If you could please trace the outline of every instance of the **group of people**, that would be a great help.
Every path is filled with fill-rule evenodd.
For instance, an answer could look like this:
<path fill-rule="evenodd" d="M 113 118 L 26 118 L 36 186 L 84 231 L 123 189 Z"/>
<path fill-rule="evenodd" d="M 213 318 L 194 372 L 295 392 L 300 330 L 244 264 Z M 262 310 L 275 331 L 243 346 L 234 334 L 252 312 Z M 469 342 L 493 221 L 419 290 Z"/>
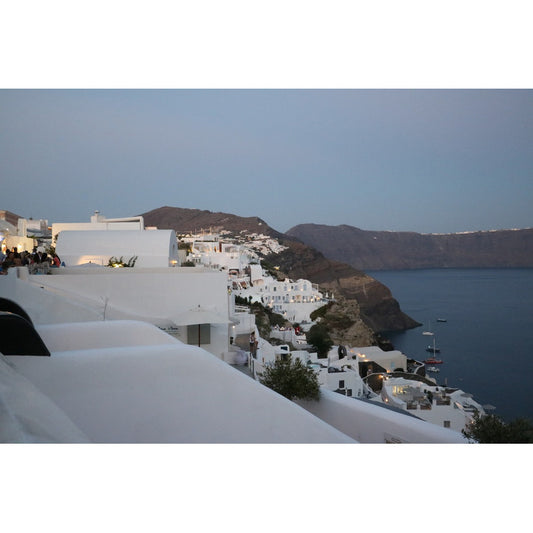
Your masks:
<path fill-rule="evenodd" d="M 51 267 L 59 267 L 61 264 L 59 257 L 54 253 L 50 255 L 45 252 L 43 248 L 34 249 L 33 253 L 26 251 L 18 252 L 17 248 L 13 246 L 12 250 L 7 249 L 5 253 L 0 250 L 0 274 L 7 274 L 8 269 L 11 267 L 28 266 L 30 273 L 34 273 L 38 271 L 46 271 Z"/>

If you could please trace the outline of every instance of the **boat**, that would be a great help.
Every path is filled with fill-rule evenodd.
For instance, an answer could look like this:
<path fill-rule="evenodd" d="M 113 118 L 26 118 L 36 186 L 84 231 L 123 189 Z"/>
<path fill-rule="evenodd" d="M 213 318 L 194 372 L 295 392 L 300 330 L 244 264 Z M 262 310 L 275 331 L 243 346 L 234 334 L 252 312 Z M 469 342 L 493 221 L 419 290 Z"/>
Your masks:
<path fill-rule="evenodd" d="M 433 340 L 433 347 L 429 346 L 426 349 L 426 351 L 429 351 L 433 353 L 433 357 L 429 358 L 425 360 L 424 361 L 425 364 L 442 364 L 443 362 L 442 360 L 438 359 L 435 357 L 435 353 L 440 352 L 440 350 L 435 347 L 435 337 Z"/>
<path fill-rule="evenodd" d="M 435 334 L 431 331 L 430 324 L 428 321 L 428 328 L 427 330 L 422 332 L 422 335 L 428 336 L 432 336 Z"/>
<path fill-rule="evenodd" d="M 436 358 L 432 357 L 425 360 L 424 361 L 425 364 L 441 364 L 444 362 L 440 359 L 438 359 Z"/>
<path fill-rule="evenodd" d="M 427 352 L 434 353 L 440 353 L 440 349 L 435 347 L 435 346 L 428 345 L 426 349 Z"/>
<path fill-rule="evenodd" d="M 447 319 L 443 318 L 437 318 L 437 322 L 447 322 Z"/>
<path fill-rule="evenodd" d="M 437 368 L 433 366 L 427 368 L 425 369 L 429 372 L 433 372 L 436 373 L 440 372 L 440 369 Z"/>

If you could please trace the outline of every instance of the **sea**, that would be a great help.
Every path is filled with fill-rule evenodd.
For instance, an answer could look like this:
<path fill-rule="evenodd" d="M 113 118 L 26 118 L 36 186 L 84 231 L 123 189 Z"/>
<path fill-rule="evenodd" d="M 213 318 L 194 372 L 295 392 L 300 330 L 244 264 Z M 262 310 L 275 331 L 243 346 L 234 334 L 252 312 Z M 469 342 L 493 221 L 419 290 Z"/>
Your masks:
<path fill-rule="evenodd" d="M 433 344 L 433 337 L 421 334 L 428 329 L 434 333 L 435 344 L 440 350 L 436 357 L 443 360 L 439 373 L 429 375 L 436 377 L 438 384 L 459 388 L 473 395 L 474 400 L 487 407 L 487 412 L 495 414 L 507 421 L 520 417 L 528 418 L 533 421 L 533 356 L 533 269 L 443 269 L 388 271 L 367 271 L 367 273 L 388 287 L 404 312 L 423 325 L 403 332 L 390 332 L 385 334 L 397 350 L 420 361 L 432 355 L 425 350 Z"/>

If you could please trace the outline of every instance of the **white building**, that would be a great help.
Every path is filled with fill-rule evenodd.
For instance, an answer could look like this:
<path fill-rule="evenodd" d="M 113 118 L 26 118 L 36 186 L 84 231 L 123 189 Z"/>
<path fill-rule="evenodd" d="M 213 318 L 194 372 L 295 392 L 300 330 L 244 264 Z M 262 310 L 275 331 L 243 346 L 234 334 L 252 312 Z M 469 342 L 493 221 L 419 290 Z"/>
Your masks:
<path fill-rule="evenodd" d="M 257 356 L 249 358 L 249 365 L 255 379 L 259 379 L 266 366 L 273 363 L 277 360 L 286 358 L 290 355 L 293 360 L 299 359 L 303 364 L 308 366 L 314 370 L 317 376 L 320 387 L 332 391 L 354 398 L 367 398 L 375 395 L 364 382 L 359 371 L 359 361 L 356 355 L 353 359 L 344 358 L 339 359 L 337 345 L 330 350 L 327 358 L 318 358 L 316 353 L 311 353 L 306 350 L 290 350 L 288 345 L 273 346 L 261 338 L 258 349 Z"/>
<path fill-rule="evenodd" d="M 63 231 L 93 231 L 97 230 L 104 231 L 108 230 L 135 231 L 141 231 L 145 230 L 144 221 L 143 217 L 139 216 L 120 218 L 107 219 L 105 216 L 100 214 L 99 211 L 95 211 L 94 215 L 91 215 L 90 222 L 84 223 L 52 223 L 52 243 L 55 247 L 58 235 Z"/>
<path fill-rule="evenodd" d="M 382 372 L 407 371 L 407 356 L 398 350 L 386 351 L 377 346 L 368 346 L 366 347 L 352 347 L 346 349 L 346 355 L 347 359 L 357 359 L 359 363 L 365 364 L 370 372 Z"/>
<path fill-rule="evenodd" d="M 227 271 L 231 288 L 234 294 L 253 302 L 259 302 L 273 311 L 283 316 L 290 322 L 306 323 L 310 321 L 310 314 L 329 300 L 319 291 L 318 285 L 303 279 L 295 281 L 287 279 L 280 282 L 261 268 L 259 254 L 265 254 L 286 249 L 275 240 L 263 235 L 254 234 L 250 236 L 253 240 L 242 243 L 228 242 L 223 242 L 218 234 L 209 234 L 193 236 L 182 239 L 190 244 L 191 250 L 186 259 L 197 265 Z"/>
<path fill-rule="evenodd" d="M 56 246 L 56 252 L 65 266 L 74 266 L 92 264 L 107 266 L 109 261 L 113 257 L 117 259 L 123 258 L 124 263 L 135 259 L 135 266 L 139 268 L 148 267 L 169 267 L 179 265 L 177 240 L 174 230 L 140 230 L 136 231 L 114 230 L 84 230 L 78 231 L 64 230 L 59 233 Z"/>
<path fill-rule="evenodd" d="M 6 220 L 0 219 L 0 248 L 3 253 L 14 248 L 16 248 L 18 252 L 27 251 L 32 252 L 35 244 L 34 240 L 27 236 L 26 230 L 23 221 L 26 219 L 19 219 L 16 227 Z"/>
<path fill-rule="evenodd" d="M 96 210 L 89 223 L 56 223 L 52 225 L 53 244 L 56 248 L 56 252 L 65 266 L 73 266 L 91 264 L 106 266 L 111 258 L 122 259 L 126 263 L 135 260 L 135 265 L 139 267 L 165 267 L 179 265 L 179 260 L 176 233 L 172 230 L 158 230 L 154 228 L 145 228 L 143 216 L 107 219 Z"/>
<path fill-rule="evenodd" d="M 233 275 L 238 274 L 242 276 L 250 263 L 258 260 L 258 255 L 249 250 L 242 245 L 230 242 L 225 242 L 221 241 L 218 235 L 213 235 L 209 234 L 189 239 L 184 239 L 185 242 L 190 242 L 191 249 L 186 259 L 198 265 L 216 269 L 222 269 Z"/>
<path fill-rule="evenodd" d="M 233 292 L 242 298 L 249 299 L 253 302 L 259 302 L 292 323 L 310 323 L 310 313 L 329 302 L 319 290 L 318 285 L 303 279 L 295 281 L 288 279 L 278 281 L 263 271 L 259 265 L 251 265 L 250 273 L 245 280 L 230 279 Z"/>
<path fill-rule="evenodd" d="M 201 346 L 218 357 L 223 358 L 229 348 L 230 324 L 230 307 L 225 274 L 217 271 L 182 267 L 172 268 L 141 268 L 79 267 L 51 269 L 52 275 L 41 276 L 30 275 L 26 267 L 9 268 L 8 274 L 0 278 L 0 296 L 13 300 L 25 309 L 36 325 L 70 322 L 101 321 L 128 319 L 145 321 L 171 332 L 173 336 L 185 343 Z"/>
<path fill-rule="evenodd" d="M 459 389 L 437 386 L 430 386 L 426 383 L 398 377 L 385 377 L 381 393 L 381 400 L 387 404 L 404 410 L 433 424 L 459 432 L 472 422 L 475 413 L 484 414 L 484 410 L 480 404 L 473 400 L 472 395 Z"/>

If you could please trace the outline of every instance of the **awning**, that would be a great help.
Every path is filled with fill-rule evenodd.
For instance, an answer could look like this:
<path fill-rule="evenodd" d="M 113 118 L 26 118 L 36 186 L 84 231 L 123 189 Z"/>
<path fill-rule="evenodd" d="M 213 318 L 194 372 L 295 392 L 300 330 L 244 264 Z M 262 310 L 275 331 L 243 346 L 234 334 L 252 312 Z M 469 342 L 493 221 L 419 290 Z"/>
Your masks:
<path fill-rule="evenodd" d="M 227 317 L 214 311 L 199 307 L 171 316 L 172 321 L 177 325 L 209 324 L 228 324 L 232 322 Z"/>

